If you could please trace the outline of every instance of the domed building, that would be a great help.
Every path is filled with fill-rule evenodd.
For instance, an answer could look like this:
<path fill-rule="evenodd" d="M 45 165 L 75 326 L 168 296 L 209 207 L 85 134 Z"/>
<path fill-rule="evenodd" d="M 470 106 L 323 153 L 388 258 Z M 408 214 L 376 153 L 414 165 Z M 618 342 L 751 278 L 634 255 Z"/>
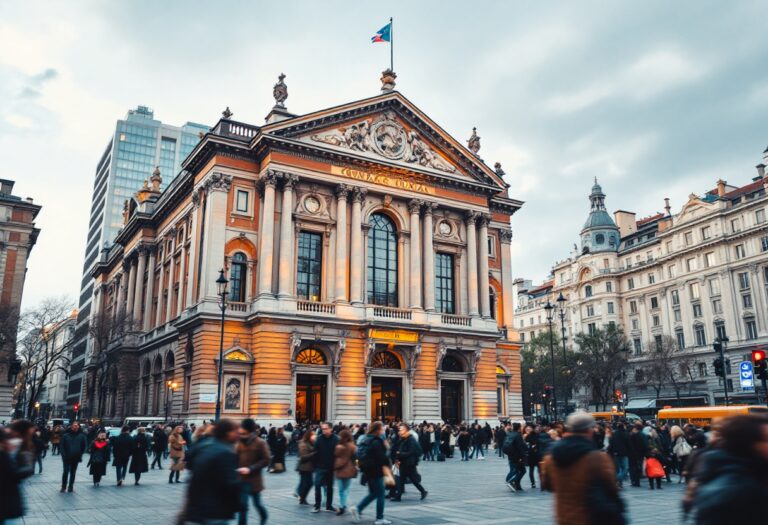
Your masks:
<path fill-rule="evenodd" d="M 606 210 L 605 205 L 605 194 L 595 178 L 595 183 L 592 188 L 589 198 L 591 203 L 591 210 L 588 218 L 581 232 L 581 248 L 583 254 L 599 252 L 617 252 L 619 245 L 619 229 Z"/>

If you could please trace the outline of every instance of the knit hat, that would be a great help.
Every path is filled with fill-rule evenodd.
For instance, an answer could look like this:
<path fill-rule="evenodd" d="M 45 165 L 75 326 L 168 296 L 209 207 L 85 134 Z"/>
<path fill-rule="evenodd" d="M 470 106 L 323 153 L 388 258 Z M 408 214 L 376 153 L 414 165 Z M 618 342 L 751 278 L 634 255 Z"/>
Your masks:
<path fill-rule="evenodd" d="M 584 433 L 594 428 L 596 423 L 592 415 L 582 410 L 577 410 L 567 416 L 565 424 L 568 431 L 575 433 Z"/>

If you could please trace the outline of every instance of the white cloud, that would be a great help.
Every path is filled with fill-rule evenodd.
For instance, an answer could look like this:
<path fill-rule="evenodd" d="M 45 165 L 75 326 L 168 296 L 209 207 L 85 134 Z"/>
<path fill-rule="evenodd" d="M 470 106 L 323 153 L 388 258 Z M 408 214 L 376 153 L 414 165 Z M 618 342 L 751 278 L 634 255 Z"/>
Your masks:
<path fill-rule="evenodd" d="M 5 116 L 4 118 L 7 123 L 17 128 L 26 129 L 30 129 L 34 127 L 34 122 L 29 118 L 23 115 L 13 113 Z"/>

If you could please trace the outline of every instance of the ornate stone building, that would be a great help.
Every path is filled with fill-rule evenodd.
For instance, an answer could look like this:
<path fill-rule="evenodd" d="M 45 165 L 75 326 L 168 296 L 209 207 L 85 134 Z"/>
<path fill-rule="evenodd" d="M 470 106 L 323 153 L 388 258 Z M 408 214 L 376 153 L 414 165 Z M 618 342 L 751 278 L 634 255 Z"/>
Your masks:
<path fill-rule="evenodd" d="M 509 197 L 500 164 L 491 170 L 478 155 L 480 140 L 475 133 L 465 148 L 394 88 L 394 79 L 387 77 L 381 95 L 299 116 L 289 113 L 283 104 L 288 94 L 282 77 L 275 87 L 276 104 L 261 127 L 235 121 L 229 109 L 183 163 L 184 171 L 161 193 L 159 171 L 125 206 L 125 225 L 93 274 L 98 295 L 91 325 L 110 333 L 90 356 L 84 395 L 84 411 L 114 419 L 136 414 L 164 414 L 189 420 L 211 419 L 215 407 L 221 315 L 216 283 L 221 267 L 229 280 L 224 329 L 223 414 L 233 417 L 251 416 L 266 424 L 300 420 L 364 421 L 376 418 L 416 420 L 491 420 L 521 416 L 519 354 L 513 320 L 510 218 L 523 204 Z M 166 388 L 168 380 L 180 385 L 176 393 Z"/>
<path fill-rule="evenodd" d="M 16 375 L 19 371 L 20 365 L 15 356 L 16 334 L 18 323 L 18 317 L 27 269 L 27 260 L 40 232 L 35 226 L 34 220 L 42 207 L 35 204 L 31 198 L 23 199 L 12 194 L 14 181 L 4 179 L 0 179 L 0 421 L 10 416 L 13 388 Z"/>

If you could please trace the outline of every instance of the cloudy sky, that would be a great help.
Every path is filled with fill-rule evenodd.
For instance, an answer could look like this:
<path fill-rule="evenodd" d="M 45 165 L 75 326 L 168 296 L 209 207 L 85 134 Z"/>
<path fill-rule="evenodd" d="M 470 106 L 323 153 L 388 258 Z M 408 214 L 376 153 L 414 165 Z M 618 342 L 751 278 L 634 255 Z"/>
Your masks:
<path fill-rule="evenodd" d="M 476 125 L 482 140 L 481 156 L 490 164 L 502 162 L 513 196 L 527 202 L 513 219 L 515 276 L 543 280 L 554 261 L 567 257 L 588 211 L 587 195 L 594 176 L 602 183 L 610 210 L 625 209 L 644 217 L 662 209 L 665 196 L 677 211 L 690 193 L 707 191 L 719 177 L 737 185 L 750 181 L 768 140 L 763 126 L 768 108 L 766 3 L 702 1 L 524 2 L 409 1 L 203 2 L 192 1 L 0 2 L 0 176 L 17 180 L 16 192 L 44 205 L 36 224 L 43 230 L 30 260 L 24 302 L 27 307 L 49 295 L 78 295 L 94 169 L 118 118 L 140 103 L 154 108 L 156 118 L 173 125 L 189 121 L 213 123 L 228 104 L 238 119 L 261 124 L 272 103 L 271 90 L 277 75 L 284 71 L 290 94 L 287 105 L 293 113 L 303 113 L 377 94 L 381 70 L 389 63 L 387 44 L 370 44 L 370 37 L 393 15 L 395 19 L 395 63 L 399 90 L 462 142 Z"/>

